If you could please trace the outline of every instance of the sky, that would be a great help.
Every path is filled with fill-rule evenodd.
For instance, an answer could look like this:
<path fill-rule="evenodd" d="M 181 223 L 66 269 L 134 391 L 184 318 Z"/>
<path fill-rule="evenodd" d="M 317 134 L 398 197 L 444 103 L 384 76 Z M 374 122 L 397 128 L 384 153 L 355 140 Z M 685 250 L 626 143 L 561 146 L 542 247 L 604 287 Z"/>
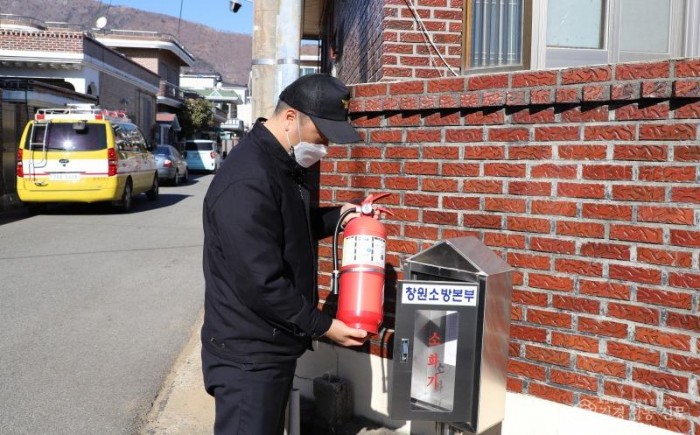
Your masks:
<path fill-rule="evenodd" d="M 105 5 L 124 6 L 147 11 L 161 13 L 185 20 L 203 24 L 218 30 L 252 35 L 253 15 L 254 3 L 250 0 L 238 0 L 242 5 L 237 13 L 231 12 L 229 8 L 230 0 L 99 0 Z M 180 15 L 181 5 L 182 10 Z"/>

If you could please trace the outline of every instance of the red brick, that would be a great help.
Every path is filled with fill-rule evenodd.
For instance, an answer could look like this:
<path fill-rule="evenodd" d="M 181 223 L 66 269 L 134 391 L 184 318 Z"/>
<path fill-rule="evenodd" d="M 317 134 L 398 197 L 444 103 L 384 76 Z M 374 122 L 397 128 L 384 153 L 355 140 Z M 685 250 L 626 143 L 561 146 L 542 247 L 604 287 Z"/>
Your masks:
<path fill-rule="evenodd" d="M 681 106 L 676 107 L 674 114 L 674 118 L 678 119 L 695 118 L 700 118 L 700 101 L 692 102 L 694 101 L 683 101 Z"/>
<path fill-rule="evenodd" d="M 371 84 L 363 84 L 354 86 L 354 97 L 371 97 L 378 96 L 387 95 L 387 85 L 379 83 L 375 83 Z"/>
<path fill-rule="evenodd" d="M 675 186 L 671 188 L 671 200 L 674 202 L 700 203 L 700 187 L 679 187 Z"/>
<path fill-rule="evenodd" d="M 666 318 L 666 326 L 674 328 L 687 330 L 691 331 L 700 332 L 700 316 L 690 314 L 680 313 L 669 311 Z"/>
<path fill-rule="evenodd" d="M 700 401 L 697 401 L 697 396 L 689 399 L 676 396 L 666 393 L 664 396 L 663 406 L 668 409 L 676 411 L 676 415 L 683 415 L 683 414 L 695 417 L 700 417 Z"/>
<path fill-rule="evenodd" d="M 409 147 L 399 146 L 393 147 L 387 145 L 385 153 L 385 158 L 390 159 L 417 159 L 419 156 L 419 150 L 417 146 Z M 353 151 L 355 148 L 353 146 Z"/>
<path fill-rule="evenodd" d="M 576 249 L 574 241 L 568 240 L 555 239 L 553 238 L 537 237 L 533 235 L 530 239 L 530 249 L 536 251 L 548 252 L 564 254 L 574 254 Z"/>
<path fill-rule="evenodd" d="M 526 174 L 526 166 L 523 164 L 499 163 L 486 163 L 483 165 L 484 169 L 484 175 L 488 177 L 515 177 L 524 178 Z"/>
<path fill-rule="evenodd" d="M 605 185 L 601 184 L 590 184 L 576 183 L 560 182 L 557 187 L 557 192 L 558 196 L 577 198 L 602 199 L 605 197 Z"/>
<path fill-rule="evenodd" d="M 582 101 L 582 89 L 578 87 L 557 87 L 555 94 L 555 101 L 558 103 L 577 103 Z"/>
<path fill-rule="evenodd" d="M 546 293 L 542 293 L 533 291 L 529 291 L 514 289 L 512 295 L 512 299 L 513 303 L 525 305 L 530 306 L 537 306 L 546 307 L 548 303 L 548 298 Z"/>
<path fill-rule="evenodd" d="M 640 167 L 639 180 L 657 181 L 680 182 L 689 182 L 694 181 L 696 177 L 695 172 L 695 168 L 690 166 L 681 166 L 675 165 L 673 166 L 660 167 L 654 166 L 645 167 L 647 166 Z"/>
<path fill-rule="evenodd" d="M 552 147 L 548 145 L 510 145 L 508 148 L 508 158 L 515 160 L 540 160 L 551 159 L 552 155 Z"/>
<path fill-rule="evenodd" d="M 599 67 L 589 67 L 565 69 L 566 70 L 561 71 L 561 85 L 584 83 L 610 81 L 612 76 L 611 70 L 609 66 L 603 66 Z"/>
<path fill-rule="evenodd" d="M 556 234 L 561 235 L 595 238 L 603 238 L 605 231 L 604 225 L 596 223 L 588 223 L 565 221 L 557 221 Z"/>
<path fill-rule="evenodd" d="M 464 182 L 463 188 L 463 192 L 468 193 L 487 193 L 498 194 L 503 193 L 503 181 L 487 180 L 468 180 Z"/>
<path fill-rule="evenodd" d="M 621 338 L 625 338 L 628 333 L 628 327 L 626 324 L 614 321 L 604 320 L 599 320 L 583 317 L 579 317 L 578 326 L 578 331 L 591 333 L 596 335 L 600 335 Z"/>
<path fill-rule="evenodd" d="M 442 163 L 442 171 L 441 175 L 446 176 L 475 177 L 479 175 L 479 165 L 470 163 Z"/>
<path fill-rule="evenodd" d="M 540 328 L 517 324 L 515 324 L 510 326 L 510 337 L 520 340 L 538 342 L 545 343 L 547 339 L 547 330 L 543 328 Z"/>
<path fill-rule="evenodd" d="M 500 232 L 491 233 L 486 231 L 484 234 L 483 242 L 488 246 L 505 247 L 512 248 L 525 249 L 525 236 L 521 235 L 504 234 Z M 476 209 L 478 209 L 478 197 L 477 200 L 477 205 Z"/>
<path fill-rule="evenodd" d="M 680 371 L 691 373 L 698 375 L 700 374 L 700 358 L 696 357 L 689 356 L 669 353 L 668 355 L 667 366 L 668 368 Z"/>
<path fill-rule="evenodd" d="M 639 140 L 692 140 L 696 138 L 697 132 L 697 126 L 693 124 L 648 124 L 640 126 L 639 135 Z"/>
<path fill-rule="evenodd" d="M 552 104 L 555 100 L 555 95 L 553 89 L 544 88 L 542 89 L 534 89 L 530 90 L 530 100 L 531 104 L 536 105 Z"/>
<path fill-rule="evenodd" d="M 640 362 L 647 365 L 658 366 L 660 363 L 660 352 L 648 349 L 648 348 L 621 343 L 613 341 L 607 341 L 607 354 L 611 356 L 634 362 Z"/>
<path fill-rule="evenodd" d="M 633 125 L 617 125 L 613 126 L 588 126 L 584 127 L 584 140 L 599 140 L 608 141 L 617 140 L 630 141 L 635 140 L 636 127 Z"/>
<path fill-rule="evenodd" d="M 621 378 L 626 378 L 626 364 L 621 362 L 607 360 L 581 355 L 576 355 L 576 368 L 585 371 Z"/>
<path fill-rule="evenodd" d="M 686 351 L 690 351 L 690 336 L 682 334 L 669 333 L 658 329 L 639 326 L 635 328 L 635 341 L 651 345 L 682 350 Z"/>
<path fill-rule="evenodd" d="M 670 98 L 672 94 L 672 81 L 643 81 L 641 85 L 641 98 L 646 99 L 660 99 L 658 98 L 666 99 Z"/>
<path fill-rule="evenodd" d="M 700 146 L 687 146 L 683 145 L 674 147 L 674 160 L 680 162 L 700 162 Z"/>
<path fill-rule="evenodd" d="M 467 87 L 467 90 L 482 90 L 487 89 L 506 88 L 508 85 L 508 74 L 487 74 L 489 75 L 474 76 L 470 77 Z"/>
<path fill-rule="evenodd" d="M 692 254 L 689 252 L 685 252 L 669 251 L 657 249 L 641 247 L 637 247 L 637 261 L 645 263 L 670 266 L 689 268 L 692 266 Z"/>
<path fill-rule="evenodd" d="M 579 283 L 579 293 L 587 295 L 613 299 L 628 300 L 630 299 L 630 289 L 628 285 L 616 283 L 594 281 L 582 279 Z"/>
<path fill-rule="evenodd" d="M 524 213 L 526 209 L 526 202 L 524 199 L 510 198 L 503 198 L 499 197 L 495 198 L 487 198 L 485 199 L 484 210 L 505 212 L 512 213 Z"/>
<path fill-rule="evenodd" d="M 448 192 L 456 192 L 458 189 L 458 182 L 455 180 L 440 178 L 424 178 L 422 181 L 422 191 Z"/>
<path fill-rule="evenodd" d="M 611 85 L 584 85 L 582 89 L 582 96 L 583 101 L 588 102 L 592 102 L 609 101 L 611 93 Z"/>
<path fill-rule="evenodd" d="M 463 217 L 463 224 L 468 227 L 477 228 L 491 228 L 495 229 L 497 228 L 501 229 L 501 217 L 496 215 L 488 214 L 467 214 L 465 213 Z"/>
<path fill-rule="evenodd" d="M 561 121 L 569 123 L 598 122 L 606 122 L 609 118 L 608 106 L 599 106 L 594 108 L 587 108 L 575 107 L 567 109 L 561 112 Z"/>
<path fill-rule="evenodd" d="M 517 393 L 522 393 L 523 391 L 523 386 L 524 384 L 522 380 L 517 379 L 509 377 L 507 377 L 506 385 L 507 387 L 507 391 Z"/>
<path fill-rule="evenodd" d="M 615 279 L 650 284 L 660 284 L 662 275 L 660 270 L 641 267 L 628 266 L 616 264 L 611 264 L 609 267 L 609 276 L 611 279 Z"/>
<path fill-rule="evenodd" d="M 433 208 L 437 208 L 439 201 L 439 196 L 436 194 L 426 194 L 410 193 L 406 192 L 404 198 L 403 205 L 407 206 Z"/>
<path fill-rule="evenodd" d="M 418 187 L 418 182 L 417 178 L 413 178 L 402 176 L 398 176 L 394 177 L 385 177 L 384 180 L 385 187 L 390 189 L 405 190 L 416 190 Z M 375 187 L 379 188 L 379 186 L 366 186 L 369 187 Z M 364 187 L 358 185 L 357 187 Z"/>
<path fill-rule="evenodd" d="M 545 399 L 551 401 L 562 403 L 570 406 L 573 402 L 573 392 L 570 391 L 552 387 L 547 385 L 531 382 L 528 386 L 528 390 L 527 394 Z"/>
<path fill-rule="evenodd" d="M 457 225 L 459 218 L 459 214 L 454 212 L 423 210 L 423 217 L 422 221 L 427 224 L 453 225 Z"/>
<path fill-rule="evenodd" d="M 422 158 L 427 159 L 446 159 L 455 160 L 459 158 L 459 148 L 454 146 L 432 146 L 424 145 L 423 147 Z M 428 142 L 426 141 L 416 140 L 416 142 Z"/>
<path fill-rule="evenodd" d="M 562 310 L 574 312 L 579 312 L 591 314 L 600 314 L 600 302 L 598 301 L 585 298 L 580 298 L 561 295 L 554 295 L 552 299 L 552 307 Z"/>
<path fill-rule="evenodd" d="M 639 83 L 627 83 L 613 84 L 611 87 L 611 99 L 615 101 L 622 100 L 634 100 L 639 99 L 640 95 L 640 88 Z"/>
<path fill-rule="evenodd" d="M 639 103 L 635 103 L 623 106 L 615 110 L 615 120 L 627 120 L 668 119 L 670 111 L 668 102 L 662 102 L 652 105 L 644 105 L 640 106 Z"/>
<path fill-rule="evenodd" d="M 544 196 L 546 197 L 551 196 L 552 187 L 550 182 L 519 181 L 513 181 L 509 183 L 508 193 L 514 195 L 540 196 Z"/>
<path fill-rule="evenodd" d="M 658 310 L 654 308 L 649 308 L 641 306 L 617 303 L 612 302 L 608 304 L 608 315 L 612 317 L 624 319 L 636 322 L 655 325 L 659 323 L 660 314 Z"/>
<path fill-rule="evenodd" d="M 668 277 L 669 284 L 676 287 L 692 289 L 700 289 L 700 274 L 694 273 L 681 273 L 673 272 L 669 274 L 669 279 Z"/>
<path fill-rule="evenodd" d="M 549 233 L 551 225 L 549 220 L 545 219 L 522 217 L 506 216 L 506 228 L 512 231 L 521 231 L 539 233 Z"/>
<path fill-rule="evenodd" d="M 563 385 L 579 389 L 592 391 L 596 391 L 598 386 L 597 379 L 593 377 L 562 370 L 552 369 L 549 380 L 555 384 Z"/>
<path fill-rule="evenodd" d="M 558 148 L 560 159 L 567 160 L 605 160 L 607 157 L 607 145 L 560 145 Z"/>
<path fill-rule="evenodd" d="M 404 233 L 405 237 L 412 238 L 428 240 L 436 240 L 438 237 L 438 228 L 434 227 L 429 227 L 424 225 L 416 226 L 404 225 Z"/>
<path fill-rule="evenodd" d="M 556 276 L 545 274 L 540 274 L 530 272 L 532 273 L 528 273 L 528 284 L 530 287 L 558 291 L 573 291 L 573 280 L 569 277 Z"/>
<path fill-rule="evenodd" d="M 538 214 L 560 216 L 569 216 L 571 217 L 576 216 L 577 210 L 577 206 L 575 202 L 569 202 L 553 200 L 533 200 L 531 204 L 531 214 Z"/>
<path fill-rule="evenodd" d="M 620 225 L 614 224 L 610 226 L 610 233 L 609 238 L 613 240 L 620 240 L 631 241 L 641 243 L 647 243 L 658 244 L 663 243 L 663 230 L 657 227 L 653 228 L 640 226 L 641 225 Z"/>
<path fill-rule="evenodd" d="M 592 262 L 572 259 L 560 258 L 555 259 L 555 270 L 559 272 L 571 273 L 586 276 L 602 276 L 602 264 L 596 262 Z"/>
<path fill-rule="evenodd" d="M 497 111 L 489 110 L 490 111 L 482 110 L 478 110 L 467 114 L 464 118 L 465 124 L 472 125 L 500 124 L 503 124 L 505 119 L 505 114 L 504 110 L 495 110 Z"/>
<path fill-rule="evenodd" d="M 632 221 L 632 206 L 610 204 L 588 203 L 584 203 L 582 209 L 582 217 L 592 219 L 616 220 L 621 221 Z"/>
<path fill-rule="evenodd" d="M 465 77 L 444 78 L 437 80 L 427 80 L 427 92 L 430 93 L 453 92 L 463 92 L 466 88 L 466 81 L 467 81 Z"/>
<path fill-rule="evenodd" d="M 491 128 L 488 133 L 488 141 L 505 142 L 512 142 L 527 141 L 529 137 L 529 133 L 528 129 L 524 128 Z"/>
<path fill-rule="evenodd" d="M 589 242 L 581 245 L 581 255 L 587 257 L 604 258 L 629 261 L 631 257 L 631 250 L 630 246 L 610 243 L 601 243 Z"/>
<path fill-rule="evenodd" d="M 515 73 L 512 77 L 512 87 L 516 88 L 523 87 L 533 87 L 555 85 L 557 80 L 557 71 L 538 71 L 536 72 Z"/>
<path fill-rule="evenodd" d="M 473 197 L 466 197 L 461 195 L 459 196 L 444 196 L 442 199 L 442 208 L 450 210 L 479 210 L 480 206 L 479 198 Z"/>
<path fill-rule="evenodd" d="M 657 396 L 655 392 L 645 389 L 607 380 L 604 382 L 604 394 L 610 396 L 622 398 L 632 402 L 641 403 L 650 406 L 654 406 L 656 402 Z"/>
<path fill-rule="evenodd" d="M 350 187 L 363 188 L 381 188 L 382 184 L 382 180 L 380 177 L 360 176 L 351 176 Z M 401 183 L 405 183 L 405 178 L 397 178 L 396 180 Z M 417 185 L 415 186 L 406 185 L 406 188 L 409 189 L 417 187 Z M 384 182 L 388 183 L 388 179 Z"/>
<path fill-rule="evenodd" d="M 507 254 L 507 262 L 514 267 L 542 270 L 548 270 L 550 267 L 550 259 L 548 256 L 527 254 L 523 253 L 511 252 Z"/>
<path fill-rule="evenodd" d="M 700 77 L 700 59 L 688 59 L 686 60 L 680 60 L 676 61 L 676 77 Z"/>
<path fill-rule="evenodd" d="M 509 359 L 507 369 L 508 373 L 519 375 L 523 376 L 529 379 L 541 380 L 544 381 L 546 377 L 545 367 L 533 364 L 518 360 Z"/>
<path fill-rule="evenodd" d="M 640 287 L 637 289 L 636 300 L 639 302 L 650 304 L 666 306 L 676 308 L 687 309 L 691 309 L 692 303 L 692 296 L 689 294 L 678 292 L 656 289 L 645 287 Z"/>
<path fill-rule="evenodd" d="M 692 225 L 694 222 L 694 210 L 689 208 L 655 207 L 640 207 L 638 209 L 638 220 L 641 222 L 653 222 L 686 225 Z"/>
<path fill-rule="evenodd" d="M 672 245 L 688 247 L 700 247 L 700 231 L 691 231 L 670 229 L 670 235 L 671 235 L 670 239 Z"/>
<path fill-rule="evenodd" d="M 636 185 L 614 185 L 612 188 L 612 198 L 616 200 L 623 201 L 648 202 L 665 202 L 665 188 L 660 186 Z"/>
<path fill-rule="evenodd" d="M 566 367 L 570 367 L 571 355 L 569 352 L 533 346 L 531 345 L 526 345 L 526 349 L 525 354 L 527 358 L 534 361 L 538 361 Z"/>
<path fill-rule="evenodd" d="M 443 110 L 428 114 L 423 118 L 424 126 L 456 126 L 461 125 L 462 121 L 462 114 L 458 111 Z M 412 115 L 417 117 L 420 115 Z"/>
<path fill-rule="evenodd" d="M 505 152 L 504 146 L 478 145 L 469 145 L 464 148 L 464 159 L 475 160 L 496 160 L 503 159 Z"/>
<path fill-rule="evenodd" d="M 467 128 L 465 129 L 449 129 L 445 130 L 445 142 L 479 142 L 483 140 L 483 129 L 479 128 Z"/>
<path fill-rule="evenodd" d="M 380 130 L 376 131 L 372 131 L 370 134 L 370 140 L 373 142 L 385 143 L 386 142 L 402 142 L 403 132 L 400 130 Z"/>
<path fill-rule="evenodd" d="M 683 376 L 666 373 L 656 370 L 651 370 L 637 367 L 633 368 L 632 377 L 633 381 L 653 386 L 667 390 L 676 391 L 686 393 L 688 392 L 688 378 Z"/>
<path fill-rule="evenodd" d="M 388 125 L 392 127 L 405 126 L 420 126 L 420 119 L 421 119 L 419 114 L 413 114 L 399 113 L 394 115 L 387 117 L 387 121 Z"/>
<path fill-rule="evenodd" d="M 531 168 L 530 178 L 548 178 L 569 179 L 573 179 L 577 178 L 577 167 L 574 165 L 542 164 L 541 164 L 540 165 L 536 165 Z"/>
<path fill-rule="evenodd" d="M 535 128 L 535 140 L 544 141 L 569 141 L 578 140 L 580 137 L 580 131 L 579 127 L 565 126 L 558 126 L 556 127 L 539 127 Z"/>
<path fill-rule="evenodd" d="M 670 65 L 668 61 L 660 61 L 662 62 L 627 64 L 618 64 L 615 68 L 615 78 L 619 80 L 654 79 L 655 78 L 667 78 L 670 74 Z"/>
<path fill-rule="evenodd" d="M 439 167 L 438 163 L 428 162 L 406 162 L 404 165 L 404 169 L 405 173 L 413 175 L 435 175 L 439 174 Z M 381 171 L 375 170 L 374 166 L 371 166 L 372 172 L 377 173 L 384 173 Z"/>
<path fill-rule="evenodd" d="M 672 96 L 679 98 L 696 98 L 700 97 L 700 83 L 696 80 L 677 80 L 673 82 L 672 89 L 673 87 Z"/>
<path fill-rule="evenodd" d="M 555 113 L 553 107 L 542 109 L 538 109 L 531 107 L 526 107 L 517 112 L 513 113 L 511 119 L 514 124 L 533 124 L 550 123 L 555 122 Z"/>

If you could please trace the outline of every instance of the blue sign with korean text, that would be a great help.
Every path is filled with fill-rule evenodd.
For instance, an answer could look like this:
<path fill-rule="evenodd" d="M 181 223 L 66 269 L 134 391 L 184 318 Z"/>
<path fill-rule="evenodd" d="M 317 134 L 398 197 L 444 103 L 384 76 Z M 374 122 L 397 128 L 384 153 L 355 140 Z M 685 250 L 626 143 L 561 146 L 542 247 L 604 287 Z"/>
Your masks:
<path fill-rule="evenodd" d="M 458 306 L 476 306 L 478 298 L 478 285 L 448 282 L 414 281 L 399 281 L 399 289 L 401 296 L 399 301 L 403 304 L 420 304 L 435 305 Z"/>

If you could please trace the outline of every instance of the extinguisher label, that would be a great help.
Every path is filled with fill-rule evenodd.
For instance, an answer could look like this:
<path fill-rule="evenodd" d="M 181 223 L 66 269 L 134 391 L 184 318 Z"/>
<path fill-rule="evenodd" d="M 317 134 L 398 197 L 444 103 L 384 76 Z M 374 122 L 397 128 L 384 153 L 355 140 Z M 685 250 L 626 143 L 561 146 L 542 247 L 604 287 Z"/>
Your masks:
<path fill-rule="evenodd" d="M 361 265 L 372 265 L 385 268 L 385 251 L 386 243 L 384 239 L 378 237 L 363 235 L 349 236 L 344 238 L 342 258 L 342 266 Z"/>

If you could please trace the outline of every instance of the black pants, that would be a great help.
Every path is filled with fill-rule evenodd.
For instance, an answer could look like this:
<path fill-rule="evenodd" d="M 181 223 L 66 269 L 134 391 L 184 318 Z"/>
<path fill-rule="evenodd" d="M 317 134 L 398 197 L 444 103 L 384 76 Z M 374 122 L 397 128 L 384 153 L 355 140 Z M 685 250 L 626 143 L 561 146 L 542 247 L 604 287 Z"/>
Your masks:
<path fill-rule="evenodd" d="M 215 398 L 215 417 L 214 434 L 219 435 L 283 435 L 286 406 L 292 386 L 296 364 L 296 360 L 272 363 L 236 363 L 219 357 L 202 348 L 202 367 L 206 391 Z"/>

